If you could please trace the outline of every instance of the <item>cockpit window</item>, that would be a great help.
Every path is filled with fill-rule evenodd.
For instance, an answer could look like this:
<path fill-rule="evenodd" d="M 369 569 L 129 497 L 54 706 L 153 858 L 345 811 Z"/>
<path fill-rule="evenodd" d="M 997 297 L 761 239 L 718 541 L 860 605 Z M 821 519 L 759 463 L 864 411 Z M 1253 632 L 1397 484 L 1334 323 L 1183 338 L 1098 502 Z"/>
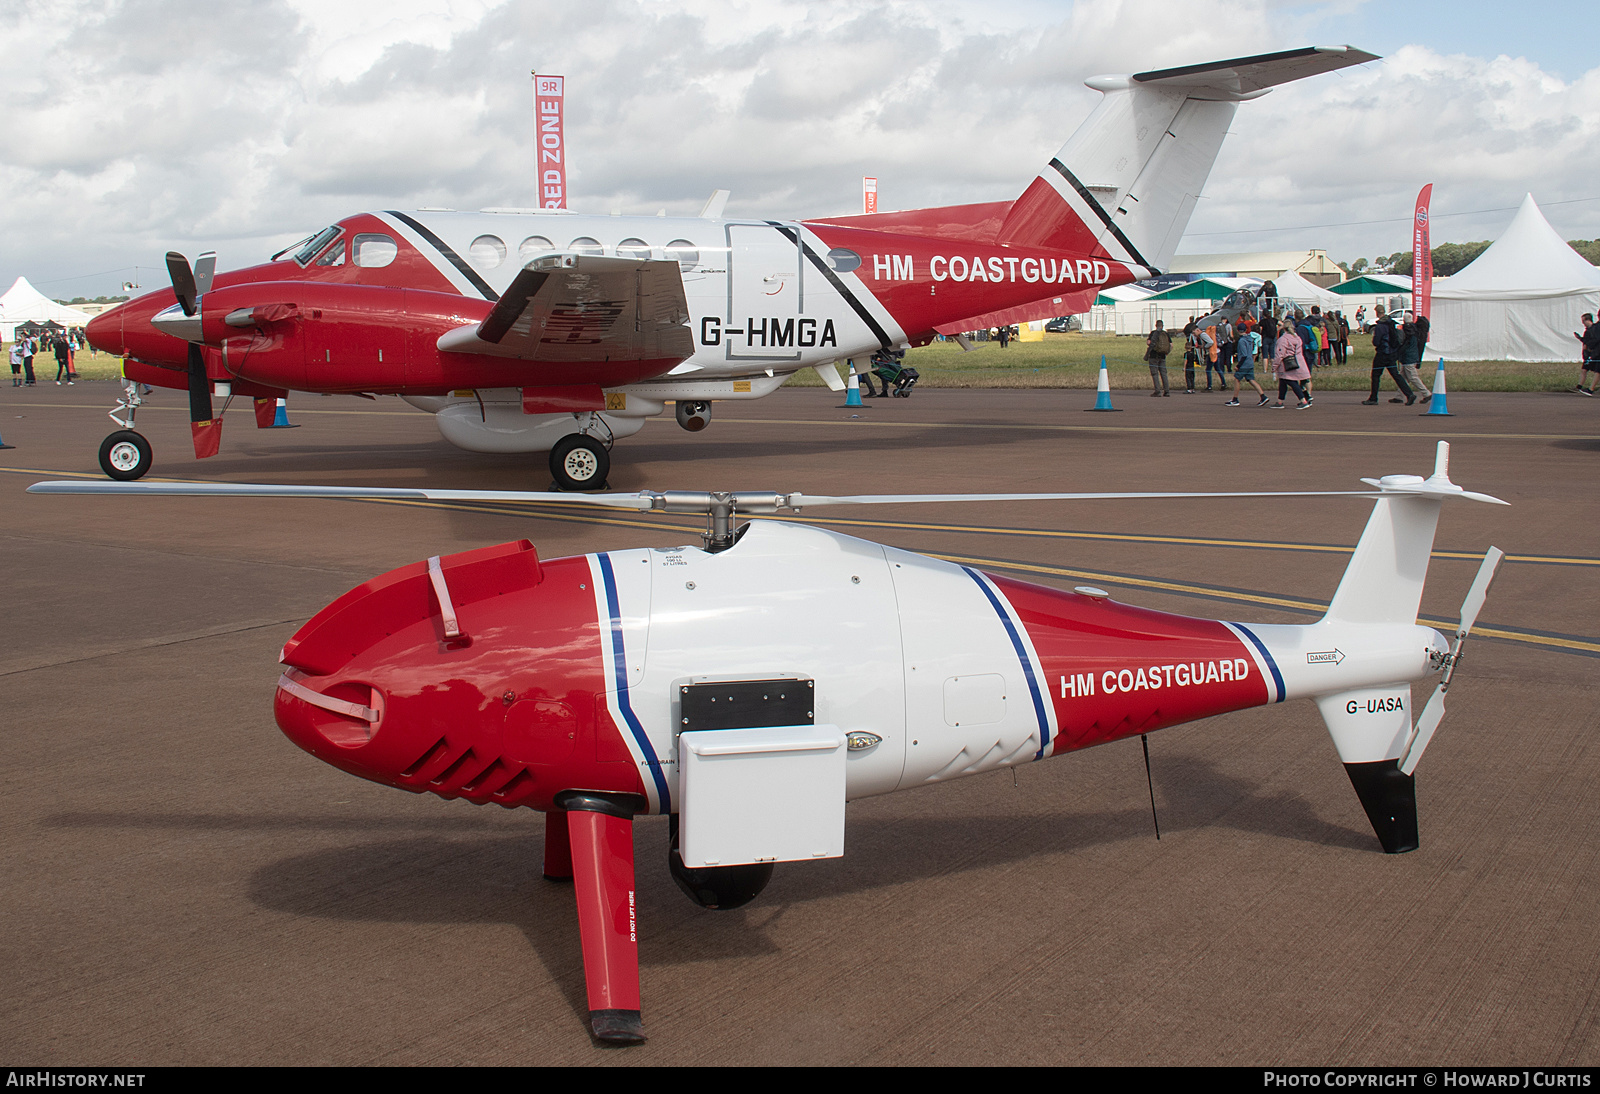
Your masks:
<path fill-rule="evenodd" d="M 374 233 L 356 234 L 352 242 L 352 254 L 354 265 L 364 268 L 379 268 L 391 264 L 397 256 L 398 250 L 395 240 L 390 235 Z"/>
<path fill-rule="evenodd" d="M 317 233 L 302 247 L 294 254 L 294 260 L 303 267 L 310 263 L 323 249 L 330 242 L 340 235 L 342 228 L 338 225 L 332 225 Z"/>
<path fill-rule="evenodd" d="M 320 267 L 332 267 L 345 265 L 346 257 L 345 241 L 341 240 L 336 242 L 323 253 L 316 263 Z"/>

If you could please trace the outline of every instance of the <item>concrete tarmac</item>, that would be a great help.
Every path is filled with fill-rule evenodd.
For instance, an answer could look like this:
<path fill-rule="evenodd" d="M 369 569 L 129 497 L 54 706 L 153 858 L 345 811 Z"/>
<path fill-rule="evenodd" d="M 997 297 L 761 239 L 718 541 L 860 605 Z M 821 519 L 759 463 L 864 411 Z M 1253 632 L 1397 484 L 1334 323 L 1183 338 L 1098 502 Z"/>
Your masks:
<path fill-rule="evenodd" d="M 1378 1064 L 1590 1065 L 1600 1062 L 1600 694 L 1600 406 L 1583 396 L 1451 394 L 1452 418 L 1332 392 L 1307 411 L 1222 407 L 1222 396 L 1115 394 L 1120 414 L 1089 414 L 1093 391 L 927 391 L 846 411 L 827 390 L 786 390 L 752 405 L 721 403 L 704 434 L 658 419 L 614 449 L 613 489 L 771 489 L 812 493 L 1358 489 L 1360 476 L 1431 471 L 1435 439 L 1452 440 L 1454 481 L 1513 502 L 1509 508 L 1452 503 L 1442 517 L 1422 615 L 1452 626 L 1482 550 L 1496 544 L 1508 557 L 1450 695 L 1450 712 L 1418 772 L 1421 849 L 1383 856 L 1312 704 L 1303 701 L 1171 728 L 1149 739 L 1162 839 L 1155 839 L 1140 747 L 1130 740 L 1028 766 L 851 804 L 843 860 L 780 866 L 768 891 L 743 910 L 708 913 L 689 904 L 666 874 L 664 821 L 636 824 L 646 1045 L 617 1051 L 590 1042 L 572 889 L 541 880 L 542 815 L 409 795 L 343 775 L 290 745 L 271 716 L 278 647 L 311 613 L 367 577 L 428 556 L 526 537 L 546 556 L 694 541 L 694 520 L 347 502 L 39 497 L 22 492 L 36 479 L 97 475 L 114 385 L 0 390 L 0 485 L 1 617 L 0 1062 L 19 1065 L 308 1064 Z M 1062 586 L 1097 583 L 1128 603 L 1247 621 L 1307 622 L 1332 594 L 1370 506 L 1356 499 L 1249 499 L 884 508 L 841 530 Z M 480 456 L 450 448 L 426 416 L 392 399 L 292 398 L 294 430 L 256 431 L 247 405 L 230 411 L 219 457 L 193 461 L 182 393 L 160 391 L 140 416 L 163 478 L 544 490 L 544 456 Z"/>

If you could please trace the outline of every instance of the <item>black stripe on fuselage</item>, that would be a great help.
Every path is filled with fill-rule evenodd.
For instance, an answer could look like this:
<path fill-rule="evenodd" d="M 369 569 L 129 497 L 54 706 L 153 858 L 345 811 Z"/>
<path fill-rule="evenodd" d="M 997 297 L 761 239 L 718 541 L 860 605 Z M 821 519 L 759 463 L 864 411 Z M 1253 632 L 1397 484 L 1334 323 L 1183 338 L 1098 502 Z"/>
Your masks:
<path fill-rule="evenodd" d="M 1091 210 L 1096 214 L 1124 248 L 1129 257 L 1147 269 L 1154 269 L 1113 222 L 1110 215 L 1088 189 L 1071 172 L 1059 159 L 1053 158 L 1049 163 L 1074 189 Z"/>
<path fill-rule="evenodd" d="M 852 308 L 878 339 L 883 349 L 889 349 L 892 343 L 887 333 L 865 306 L 855 296 L 827 263 L 792 230 L 776 222 L 767 222 L 791 242 L 797 244 L 808 258 Z"/>
<path fill-rule="evenodd" d="M 426 227 L 413 218 L 397 211 L 389 210 L 387 214 L 401 220 L 419 234 L 458 270 L 489 302 L 498 301 L 499 296 L 485 280 L 472 269 L 468 265 L 457 253 Z"/>

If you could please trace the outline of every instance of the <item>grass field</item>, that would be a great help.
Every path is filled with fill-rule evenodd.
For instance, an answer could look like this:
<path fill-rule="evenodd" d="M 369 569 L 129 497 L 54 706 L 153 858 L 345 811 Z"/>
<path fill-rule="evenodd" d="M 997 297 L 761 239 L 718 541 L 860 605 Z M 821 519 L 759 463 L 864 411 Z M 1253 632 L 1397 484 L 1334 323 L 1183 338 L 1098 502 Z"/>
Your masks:
<path fill-rule="evenodd" d="M 973 352 L 964 352 L 953 342 L 937 343 L 910 351 L 906 360 L 920 372 L 919 386 L 945 388 L 1095 388 L 1101 356 L 1106 357 L 1111 387 L 1118 389 L 1148 389 L 1151 380 L 1143 359 L 1145 344 L 1143 337 L 1074 333 L 1046 334 L 1043 342 L 1012 342 L 1005 350 L 993 343 L 976 343 Z M 1448 365 L 1448 384 L 1453 391 L 1549 391 L 1570 389 L 1577 380 L 1577 360 L 1570 363 L 1461 362 Z M 1368 388 L 1372 353 L 1368 339 L 1356 338 L 1347 366 L 1315 370 L 1315 381 L 1319 391 L 1362 390 Z M 80 380 L 114 380 L 120 376 L 120 359 L 87 349 L 75 355 Z M 40 382 L 53 382 L 56 361 L 48 352 L 35 358 L 35 372 Z M 1177 351 L 1168 357 L 1169 381 L 1174 387 L 1183 387 L 1182 355 Z M 814 371 L 806 369 L 788 381 L 793 386 L 822 386 Z M 1423 363 L 1423 377 L 1431 382 L 1436 361 Z M 1258 367 L 1257 380 L 1265 386 L 1270 378 Z"/>

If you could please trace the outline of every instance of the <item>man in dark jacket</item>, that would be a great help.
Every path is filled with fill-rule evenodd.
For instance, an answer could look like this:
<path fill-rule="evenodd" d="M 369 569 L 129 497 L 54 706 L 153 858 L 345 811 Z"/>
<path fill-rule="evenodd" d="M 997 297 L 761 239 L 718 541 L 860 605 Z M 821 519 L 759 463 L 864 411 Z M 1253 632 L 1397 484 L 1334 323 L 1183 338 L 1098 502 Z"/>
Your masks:
<path fill-rule="evenodd" d="M 1579 381 L 1574 390 L 1589 397 L 1594 397 L 1596 383 L 1600 381 L 1600 322 L 1594 322 L 1592 314 L 1586 313 L 1582 317 L 1585 333 L 1577 335 L 1582 347 L 1582 362 L 1580 368 Z M 1584 388 L 1583 379 L 1589 379 L 1589 387 Z"/>
<path fill-rule="evenodd" d="M 1401 329 L 1401 348 L 1397 358 L 1397 364 L 1414 392 L 1420 394 L 1421 402 L 1425 404 L 1431 400 L 1431 390 L 1421 375 L 1419 367 L 1424 358 L 1430 327 L 1429 322 L 1425 316 L 1417 316 L 1408 312 L 1409 319 Z"/>
<path fill-rule="evenodd" d="M 1166 359 L 1171 347 L 1171 334 L 1166 331 L 1162 320 L 1157 320 L 1154 328 L 1147 338 L 1147 351 L 1145 358 L 1150 371 L 1154 388 L 1153 397 L 1170 396 Z"/>
<path fill-rule="evenodd" d="M 1379 386 L 1383 373 L 1386 369 L 1405 396 L 1406 406 L 1415 403 L 1416 396 L 1396 366 L 1396 362 L 1400 347 L 1400 336 L 1393 319 L 1387 315 L 1381 305 L 1375 308 L 1376 320 L 1373 326 L 1372 338 L 1374 351 L 1369 398 L 1362 405 L 1377 405 Z"/>

